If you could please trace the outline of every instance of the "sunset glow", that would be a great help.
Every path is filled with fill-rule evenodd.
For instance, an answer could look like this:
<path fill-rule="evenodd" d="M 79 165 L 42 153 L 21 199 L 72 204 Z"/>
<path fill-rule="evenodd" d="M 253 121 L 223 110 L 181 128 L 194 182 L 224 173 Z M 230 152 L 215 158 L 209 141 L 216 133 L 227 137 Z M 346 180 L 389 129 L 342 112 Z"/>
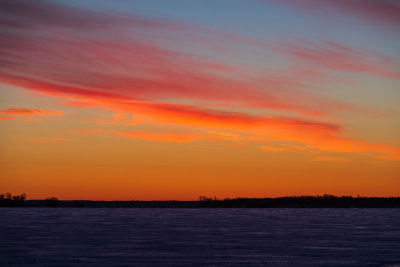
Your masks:
<path fill-rule="evenodd" d="M 0 192 L 27 193 L 30 199 L 56 196 L 61 199 L 123 200 L 195 200 L 201 195 L 221 197 L 269 197 L 289 195 L 315 195 L 320 194 L 382 196 L 400 196 L 400 34 L 400 5 L 393 0 L 337 1 L 323 0 L 277 1 L 273 0 L 191 1 L 176 0 L 128 1 L 36 1 L 2 0 L 0 7 Z"/>

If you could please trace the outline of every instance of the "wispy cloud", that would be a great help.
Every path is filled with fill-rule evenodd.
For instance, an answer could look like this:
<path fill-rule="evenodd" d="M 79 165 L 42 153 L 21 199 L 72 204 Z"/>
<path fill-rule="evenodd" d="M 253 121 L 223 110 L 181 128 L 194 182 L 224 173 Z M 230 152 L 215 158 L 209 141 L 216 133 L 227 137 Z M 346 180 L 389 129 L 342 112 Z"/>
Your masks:
<path fill-rule="evenodd" d="M 295 7 L 306 11 L 317 12 L 325 14 L 334 13 L 346 13 L 351 16 L 356 16 L 373 25 L 384 27 L 390 24 L 397 27 L 400 25 L 400 3 L 396 0 L 297 0 L 299 1 L 281 0 L 277 1 L 271 0 L 277 3 L 283 4 Z"/>
<path fill-rule="evenodd" d="M 92 11 L 44 1 L 0 1 L 0 25 L 5 30 L 0 32 L 0 79 L 5 83 L 63 98 L 73 107 L 97 107 L 114 111 L 114 117 L 109 120 L 99 120 L 98 123 L 119 125 L 128 123 L 126 114 L 137 114 L 150 119 L 151 123 L 166 126 L 187 126 L 196 129 L 192 131 L 173 131 L 166 129 L 151 132 L 134 130 L 104 132 L 143 140 L 181 142 L 222 139 L 263 141 L 269 137 L 284 140 L 297 141 L 319 149 L 346 152 L 371 152 L 399 159 L 399 148 L 365 142 L 361 140 L 348 138 L 344 129 L 340 124 L 324 116 L 342 111 L 366 111 L 363 108 L 340 101 L 323 97 L 306 89 L 310 83 L 321 82 L 334 71 L 377 75 L 386 78 L 399 79 L 398 65 L 383 55 L 326 41 L 320 43 L 308 42 L 270 44 L 253 38 L 206 29 L 183 23 L 146 18 L 130 14 Z M 271 71 L 250 66 L 246 72 L 242 70 L 240 64 L 210 56 L 221 51 L 211 48 L 215 37 L 228 47 L 232 40 L 245 52 L 252 51 L 255 46 L 278 54 L 289 61 L 289 65 Z M 61 115 L 59 111 L 35 109 L 16 108 L 4 110 L 0 113 L 11 115 Z M 207 56 L 193 48 L 204 44 Z M 142 121 L 131 119 L 132 126 Z M 239 105 L 244 111 L 234 110 Z M 267 145 L 263 150 L 273 151 Z M 185 39 L 187 34 L 195 38 Z M 185 40 L 184 45 L 179 42 Z"/>
<path fill-rule="evenodd" d="M 62 111 L 50 110 L 35 109 L 25 108 L 9 108 L 11 109 L 6 109 L 0 110 L 0 113 L 5 114 L 11 115 L 26 116 L 37 116 L 56 115 L 60 115 L 64 114 Z"/>
<path fill-rule="evenodd" d="M 0 117 L 0 120 L 13 120 L 16 118 L 4 117 Z"/>
<path fill-rule="evenodd" d="M 282 53 L 285 53 L 297 59 L 309 64 L 315 68 L 326 68 L 327 70 L 353 73 L 368 74 L 395 79 L 400 79 L 400 64 L 394 62 L 388 57 L 379 53 L 365 49 L 355 48 L 328 41 L 319 43 L 313 42 L 302 42 L 300 41 L 296 44 L 281 44 L 279 49 L 283 49 Z"/>
<path fill-rule="evenodd" d="M 18 138 L 18 140 L 26 142 L 50 143 L 67 142 L 71 141 L 72 140 L 68 138 L 58 137 L 27 137 L 23 138 Z"/>
<path fill-rule="evenodd" d="M 321 162 L 344 162 L 348 161 L 348 159 L 340 157 L 333 157 L 325 156 L 321 156 L 319 157 L 315 157 L 310 161 Z"/>
<path fill-rule="evenodd" d="M 2 49 L 0 71 L 0 78 L 6 83 L 58 96 L 81 96 L 131 100 L 139 98 L 150 99 L 162 99 L 179 98 L 189 101 L 200 100 L 218 102 L 222 104 L 236 104 L 253 108 L 261 108 L 309 114 L 317 114 L 357 108 L 347 104 L 313 95 L 302 90 L 305 86 L 304 80 L 314 80 L 316 76 L 286 69 L 278 70 L 281 74 L 257 70 L 251 71 L 252 75 L 245 74 L 238 65 L 234 65 L 205 56 L 196 55 L 194 51 L 184 53 L 169 48 L 168 41 L 174 43 L 174 39 L 159 38 L 162 34 L 182 37 L 189 33 L 207 38 L 208 31 L 189 25 L 179 24 L 168 21 L 154 20 L 123 14 L 118 16 L 68 7 L 52 3 L 48 5 L 42 2 L 2 1 L 1 5 L 7 6 L 1 11 L 6 19 L 0 22 L 7 31 L 1 32 L 0 45 Z M 253 44 L 260 46 L 262 42 L 256 42 L 233 35 L 212 32 L 212 36 L 219 34 L 221 41 L 234 38 L 239 41 L 241 48 L 251 52 Z M 76 21 L 85 21 L 84 27 L 76 28 Z M 17 21 L 26 27 L 17 26 L 6 21 Z M 35 10 L 27 15 L 25 10 Z M 186 43 L 197 44 L 187 39 Z M 49 13 L 57 15 L 42 16 Z"/>

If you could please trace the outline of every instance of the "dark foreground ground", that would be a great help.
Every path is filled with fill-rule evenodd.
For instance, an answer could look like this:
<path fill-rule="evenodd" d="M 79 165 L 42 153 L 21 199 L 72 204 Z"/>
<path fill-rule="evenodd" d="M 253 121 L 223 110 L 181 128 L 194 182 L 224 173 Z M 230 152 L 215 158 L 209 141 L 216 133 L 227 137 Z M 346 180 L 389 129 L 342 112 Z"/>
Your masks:
<path fill-rule="evenodd" d="M 400 209 L 225 209 L 145 208 L 139 209 L 117 208 L 0 208 L 0 266 L 196 266 L 263 266 L 267 265 L 280 266 L 400 266 Z"/>

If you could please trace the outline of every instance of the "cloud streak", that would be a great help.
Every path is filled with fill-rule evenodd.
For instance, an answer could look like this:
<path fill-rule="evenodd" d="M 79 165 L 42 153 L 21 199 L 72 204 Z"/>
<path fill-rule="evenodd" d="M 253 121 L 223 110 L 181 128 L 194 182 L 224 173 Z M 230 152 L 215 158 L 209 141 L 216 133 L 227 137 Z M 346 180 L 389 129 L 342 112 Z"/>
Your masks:
<path fill-rule="evenodd" d="M 109 132 L 137 139 L 154 141 L 187 142 L 198 140 L 232 139 L 262 142 L 270 138 L 302 142 L 316 148 L 330 151 L 383 153 L 392 158 L 398 158 L 398 149 L 382 145 L 377 145 L 344 137 L 345 133 L 340 124 L 326 120 L 324 116 L 343 111 L 365 112 L 363 108 L 332 99 L 325 98 L 306 90 L 311 83 L 321 83 L 333 72 L 349 72 L 395 79 L 400 78 L 396 64 L 384 56 L 326 41 L 320 43 L 302 42 L 294 44 L 269 45 L 262 41 L 176 22 L 152 19 L 120 13 L 98 12 L 41 1 L 0 1 L 0 24 L 4 31 L 0 31 L 0 79 L 4 83 L 66 99 L 70 106 L 97 107 L 118 112 L 109 123 L 118 125 L 126 119 L 124 114 L 137 114 L 151 119 L 151 123 L 163 126 L 188 126 L 194 128 L 195 132 L 163 130 L 155 132 L 137 131 L 127 131 Z M 272 52 L 276 52 L 290 61 L 288 65 L 277 70 L 263 69 L 251 66 L 243 72 L 240 62 L 230 62 L 215 56 L 220 50 L 212 49 L 216 37 L 229 47 L 227 40 L 236 40 L 236 46 L 246 52 L 252 51 L 255 46 Z M 15 108 L 3 110 L 2 114 L 31 116 L 42 115 L 61 115 L 59 111 L 36 109 Z M 208 53 L 196 53 L 201 45 Z M 186 33 L 196 37 L 191 40 L 185 40 Z M 234 107 L 239 107 L 245 110 L 239 112 Z M 231 131 L 240 132 L 232 136 Z M 135 120 L 132 125 L 141 122 Z M 185 39 L 184 45 L 179 43 Z"/>
<path fill-rule="evenodd" d="M 27 27 L 16 27 L 13 23 L 1 22 L 7 31 L 1 32 L 0 77 L 3 82 L 50 94 L 87 96 L 120 99 L 142 98 L 151 99 L 163 99 L 178 98 L 190 101 L 218 102 L 222 105 L 230 104 L 253 108 L 260 108 L 314 115 L 318 115 L 345 110 L 358 110 L 359 108 L 348 104 L 307 93 L 303 90 L 308 83 L 321 78 L 303 71 L 297 72 L 293 68 L 278 70 L 279 74 L 253 69 L 250 76 L 241 71 L 240 66 L 229 64 L 208 57 L 196 55 L 194 51 L 184 53 L 171 49 L 160 40 L 159 35 L 177 35 L 179 40 L 189 32 L 193 35 L 205 36 L 208 31 L 188 25 L 172 26 L 177 24 L 167 21 L 151 20 L 133 16 L 104 14 L 55 4 L 36 3 L 21 1 L 2 1 L 4 17 L 11 21 L 17 21 Z M 241 42 L 241 48 L 250 51 L 252 45 L 260 46 L 264 43 L 251 41 L 243 37 L 220 34 L 219 39 L 235 39 Z M 290 53 L 305 60 L 312 61 L 289 47 L 281 54 Z M 77 21 L 86 21 L 83 27 L 77 29 L 72 17 Z M 24 10 L 35 10 L 27 15 Z M 313 60 L 318 66 L 322 60 Z M 320 52 L 320 58 L 326 56 Z M 49 13 L 56 15 L 45 16 Z"/>
<path fill-rule="evenodd" d="M 357 49 L 332 42 L 327 41 L 321 43 L 305 42 L 293 45 L 280 45 L 280 49 L 284 48 L 284 52 L 301 61 L 308 64 L 324 68 L 333 71 L 356 73 L 369 75 L 370 74 L 380 77 L 395 79 L 400 79 L 400 65 L 394 62 L 388 57 L 379 53 L 362 49 Z"/>
<path fill-rule="evenodd" d="M 37 116 L 56 115 L 61 115 L 65 114 L 61 111 L 51 110 L 34 109 L 26 108 L 9 108 L 11 109 L 6 109 L 0 110 L 0 113 L 4 114 L 22 116 Z"/>
<path fill-rule="evenodd" d="M 400 3 L 396 0 L 304 0 L 294 1 L 286 0 L 280 1 L 274 1 L 274 2 L 291 6 L 307 11 L 323 13 L 335 12 L 346 13 L 352 16 L 356 16 L 371 24 L 381 26 L 393 25 L 398 27 L 400 24 Z"/>

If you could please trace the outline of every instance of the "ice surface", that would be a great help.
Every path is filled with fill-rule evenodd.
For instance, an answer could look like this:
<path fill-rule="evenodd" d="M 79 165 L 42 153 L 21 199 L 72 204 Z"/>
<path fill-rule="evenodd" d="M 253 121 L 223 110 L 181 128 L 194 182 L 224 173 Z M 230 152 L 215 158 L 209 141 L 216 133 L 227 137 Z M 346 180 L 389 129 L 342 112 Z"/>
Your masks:
<path fill-rule="evenodd" d="M 253 266 L 271 265 L 276 266 L 336 266 L 340 265 L 355 266 L 394 266 L 400 264 L 400 209 L 170 209 L 58 208 L 0 208 L 0 265 L 63 266 Z"/>

